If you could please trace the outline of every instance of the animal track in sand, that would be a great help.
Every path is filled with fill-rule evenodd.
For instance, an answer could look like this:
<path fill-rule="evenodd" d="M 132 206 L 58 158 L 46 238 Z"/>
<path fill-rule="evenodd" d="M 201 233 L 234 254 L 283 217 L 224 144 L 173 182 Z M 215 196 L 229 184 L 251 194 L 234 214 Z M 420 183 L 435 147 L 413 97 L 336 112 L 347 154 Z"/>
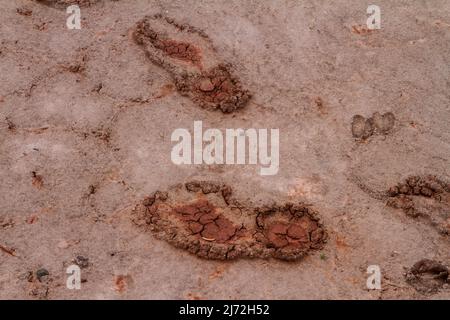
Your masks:
<path fill-rule="evenodd" d="M 150 61 L 166 70 L 171 76 L 179 93 L 189 98 L 201 107 L 208 109 L 219 109 L 225 113 L 230 113 L 245 106 L 251 97 L 250 93 L 242 87 L 240 80 L 232 75 L 230 64 L 224 63 L 218 55 L 209 38 L 204 32 L 191 26 L 180 24 L 171 19 L 158 14 L 153 16 L 148 16 L 138 22 L 133 34 L 134 41 L 144 48 L 146 54 Z"/>
<path fill-rule="evenodd" d="M 407 283 L 414 287 L 415 290 L 423 294 L 430 293 L 436 293 L 444 284 L 449 282 L 449 271 L 447 267 L 436 261 L 431 260 L 427 259 L 422 259 L 414 264 L 412 268 L 405 275 Z"/>
<path fill-rule="evenodd" d="M 375 112 L 371 117 L 367 119 L 360 115 L 355 115 L 352 120 L 352 133 L 354 138 L 358 139 L 365 140 L 375 134 L 381 134 L 386 135 L 393 129 L 395 122 L 395 117 L 390 111 L 382 115 L 378 112 Z"/>
<path fill-rule="evenodd" d="M 433 176 L 410 176 L 404 181 L 390 188 L 387 192 L 388 199 L 387 205 L 394 208 L 402 209 L 407 215 L 415 218 L 420 217 L 426 220 L 442 234 L 446 235 L 450 235 L 450 184 L 443 181 Z"/>
<path fill-rule="evenodd" d="M 232 197 L 232 189 L 224 184 L 208 181 L 193 181 L 172 187 L 166 192 L 157 191 L 137 205 L 132 214 L 132 219 L 135 224 L 153 232 L 157 238 L 168 242 L 176 247 L 184 249 L 202 258 L 223 260 L 243 257 L 254 258 L 267 258 L 271 257 L 284 260 L 297 260 L 312 251 L 322 248 L 327 239 L 327 233 L 316 212 L 308 206 L 290 203 L 260 207 L 244 206 Z"/>

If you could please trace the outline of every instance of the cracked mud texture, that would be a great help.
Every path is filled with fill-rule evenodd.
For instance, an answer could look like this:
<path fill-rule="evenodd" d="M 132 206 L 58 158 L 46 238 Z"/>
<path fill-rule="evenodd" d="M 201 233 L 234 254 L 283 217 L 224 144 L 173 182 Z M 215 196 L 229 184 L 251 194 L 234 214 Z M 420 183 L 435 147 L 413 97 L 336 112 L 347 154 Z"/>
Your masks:
<path fill-rule="evenodd" d="M 253 258 L 267 258 L 272 257 L 284 260 L 296 260 L 306 255 L 309 251 L 321 249 L 326 241 L 327 234 L 317 214 L 312 208 L 297 204 L 288 203 L 281 205 L 274 205 L 257 208 L 242 205 L 232 198 L 232 187 L 209 181 L 192 181 L 172 187 L 168 192 L 158 191 L 143 200 L 134 211 L 133 220 L 137 225 L 146 227 L 154 233 L 158 239 L 162 239 L 179 248 L 184 249 L 202 258 L 226 260 L 244 257 Z"/>
<path fill-rule="evenodd" d="M 153 16 L 148 16 L 138 22 L 133 35 L 136 43 L 143 47 L 150 61 L 161 67 L 172 75 L 177 89 L 180 94 L 188 97 L 202 108 L 209 109 L 219 109 L 225 113 L 230 113 L 244 107 L 247 103 L 251 96 L 248 90 L 243 89 L 239 79 L 231 74 L 231 65 L 223 62 L 218 56 L 208 36 L 202 31 L 188 25 L 182 25 L 167 17 L 158 14 Z"/>
<path fill-rule="evenodd" d="M 394 208 L 402 209 L 408 216 L 416 218 L 420 217 L 425 219 L 443 235 L 450 235 L 450 184 L 441 180 L 434 176 L 410 176 L 404 181 L 390 188 L 387 192 L 388 197 L 387 205 Z"/>
<path fill-rule="evenodd" d="M 447 267 L 436 261 L 428 259 L 422 259 L 414 264 L 409 271 L 405 275 L 407 282 L 412 286 L 419 292 L 425 294 L 430 294 L 435 293 L 441 289 L 445 284 L 449 283 L 449 271 Z"/>

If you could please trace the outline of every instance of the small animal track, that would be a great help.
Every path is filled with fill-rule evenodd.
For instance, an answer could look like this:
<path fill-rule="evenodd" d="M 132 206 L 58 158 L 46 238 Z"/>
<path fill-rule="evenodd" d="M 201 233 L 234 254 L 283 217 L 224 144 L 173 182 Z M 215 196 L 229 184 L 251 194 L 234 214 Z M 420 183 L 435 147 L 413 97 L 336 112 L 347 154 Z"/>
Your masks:
<path fill-rule="evenodd" d="M 193 181 L 187 183 L 174 186 L 167 192 L 158 191 L 146 198 L 133 210 L 132 219 L 135 224 L 153 232 L 157 238 L 168 242 L 176 247 L 184 249 L 202 258 L 226 260 L 244 257 L 253 258 L 267 258 L 272 257 L 284 260 L 297 260 L 313 250 L 322 248 L 327 239 L 327 234 L 316 212 L 309 207 L 299 204 L 288 203 L 257 208 L 243 206 L 236 200 L 232 198 L 232 189 L 228 186 L 219 183 L 206 181 Z"/>
<path fill-rule="evenodd" d="M 402 209 L 408 216 L 415 217 L 422 217 L 431 222 L 431 225 L 437 228 L 439 232 L 446 235 L 450 235 L 450 184 L 440 180 L 433 176 L 419 177 L 421 176 L 410 176 L 405 181 L 390 188 L 387 192 L 388 199 L 386 204 L 391 207 Z"/>
<path fill-rule="evenodd" d="M 146 17 L 138 22 L 133 34 L 134 39 L 137 44 L 143 47 L 151 62 L 165 69 L 172 77 L 179 93 L 189 98 L 204 109 L 219 109 L 225 113 L 230 113 L 245 106 L 251 97 L 250 93 L 243 88 L 239 80 L 231 74 L 231 64 L 223 63 L 217 54 L 208 36 L 202 31 L 188 25 L 182 25 L 169 18 L 158 15 Z"/>
<path fill-rule="evenodd" d="M 381 134 L 385 135 L 389 133 L 393 129 L 395 122 L 395 117 L 392 112 L 388 112 L 382 115 L 378 112 L 375 112 L 371 117 L 366 119 L 360 115 L 354 115 L 352 122 L 352 132 L 353 136 L 357 139 L 365 140 L 375 134 Z"/>
<path fill-rule="evenodd" d="M 412 268 L 406 273 L 406 281 L 412 286 L 419 292 L 423 294 L 427 294 L 436 293 L 444 284 L 449 282 L 449 272 L 448 268 L 438 262 L 432 260 L 426 259 L 422 259 L 414 264 Z"/>

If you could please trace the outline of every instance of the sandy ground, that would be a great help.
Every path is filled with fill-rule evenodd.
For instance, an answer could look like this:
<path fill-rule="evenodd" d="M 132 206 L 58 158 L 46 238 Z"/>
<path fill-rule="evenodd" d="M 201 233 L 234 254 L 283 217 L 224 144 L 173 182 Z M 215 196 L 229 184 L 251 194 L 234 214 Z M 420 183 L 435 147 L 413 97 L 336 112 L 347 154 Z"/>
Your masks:
<path fill-rule="evenodd" d="M 432 293 L 419 293 L 405 280 L 405 272 L 424 257 L 450 265 L 449 235 L 450 217 L 448 197 L 425 199 L 424 209 L 431 218 L 409 216 L 406 211 L 388 205 L 383 192 L 412 176 L 434 175 L 441 181 L 450 181 L 450 3 L 446 0 L 389 1 L 377 0 L 382 12 L 382 30 L 365 30 L 367 0 L 323 1 L 197 1 L 103 0 L 81 8 L 82 30 L 67 30 L 65 10 L 28 0 L 0 0 L 0 247 L 0 299 L 430 299 L 450 299 L 448 282 Z M 309 203 L 318 212 L 329 236 L 326 245 L 296 261 L 287 262 L 272 258 L 243 258 L 227 261 L 203 259 L 154 236 L 151 231 L 136 226 L 130 217 L 134 207 L 150 194 L 193 179 L 211 179 L 232 186 L 236 199 L 254 206 L 284 201 Z M 246 106 L 230 114 L 200 108 L 193 100 L 178 93 L 167 70 L 151 62 L 132 36 L 136 23 L 146 15 L 161 14 L 205 32 L 222 60 L 233 64 L 233 72 L 253 96 Z M 174 165 L 171 160 L 171 133 L 178 128 L 192 129 L 195 120 L 202 120 L 205 128 L 280 128 L 280 171 L 274 176 L 261 176 L 256 165 Z M 389 132 L 358 140 L 352 134 L 352 118 L 358 114 L 368 119 L 375 113 L 393 113 L 396 123 Z M 66 289 L 66 268 L 75 261 L 82 266 L 82 290 Z M 367 290 L 368 265 L 379 265 L 382 275 L 382 290 Z"/>

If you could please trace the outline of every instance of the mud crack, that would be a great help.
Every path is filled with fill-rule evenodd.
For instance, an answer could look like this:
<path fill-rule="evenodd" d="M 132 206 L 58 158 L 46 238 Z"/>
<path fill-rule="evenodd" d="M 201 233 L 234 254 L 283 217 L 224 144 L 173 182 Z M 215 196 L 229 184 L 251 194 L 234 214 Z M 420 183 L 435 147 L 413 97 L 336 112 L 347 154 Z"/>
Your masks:
<path fill-rule="evenodd" d="M 148 16 L 137 23 L 133 35 L 134 40 L 138 45 L 142 46 L 151 62 L 163 68 L 172 76 L 175 86 L 180 94 L 189 98 L 200 107 L 207 109 L 219 109 L 225 113 L 230 113 L 245 106 L 251 97 L 250 93 L 242 87 L 240 80 L 231 73 L 231 64 L 223 62 L 212 45 L 210 39 L 203 31 L 188 25 L 182 25 L 169 18 L 158 15 Z"/>
<path fill-rule="evenodd" d="M 297 260 L 312 251 L 322 248 L 327 239 L 327 234 L 316 212 L 310 207 L 300 204 L 289 203 L 262 207 L 245 206 L 232 197 L 232 188 L 220 183 L 208 181 L 193 181 L 177 185 L 164 192 L 158 191 L 147 197 L 137 205 L 132 214 L 132 219 L 135 224 L 147 230 L 151 230 L 157 238 L 168 242 L 176 247 L 184 249 L 202 258 L 226 260 L 245 257 L 250 258 L 267 258 L 271 257 L 284 260 Z"/>

